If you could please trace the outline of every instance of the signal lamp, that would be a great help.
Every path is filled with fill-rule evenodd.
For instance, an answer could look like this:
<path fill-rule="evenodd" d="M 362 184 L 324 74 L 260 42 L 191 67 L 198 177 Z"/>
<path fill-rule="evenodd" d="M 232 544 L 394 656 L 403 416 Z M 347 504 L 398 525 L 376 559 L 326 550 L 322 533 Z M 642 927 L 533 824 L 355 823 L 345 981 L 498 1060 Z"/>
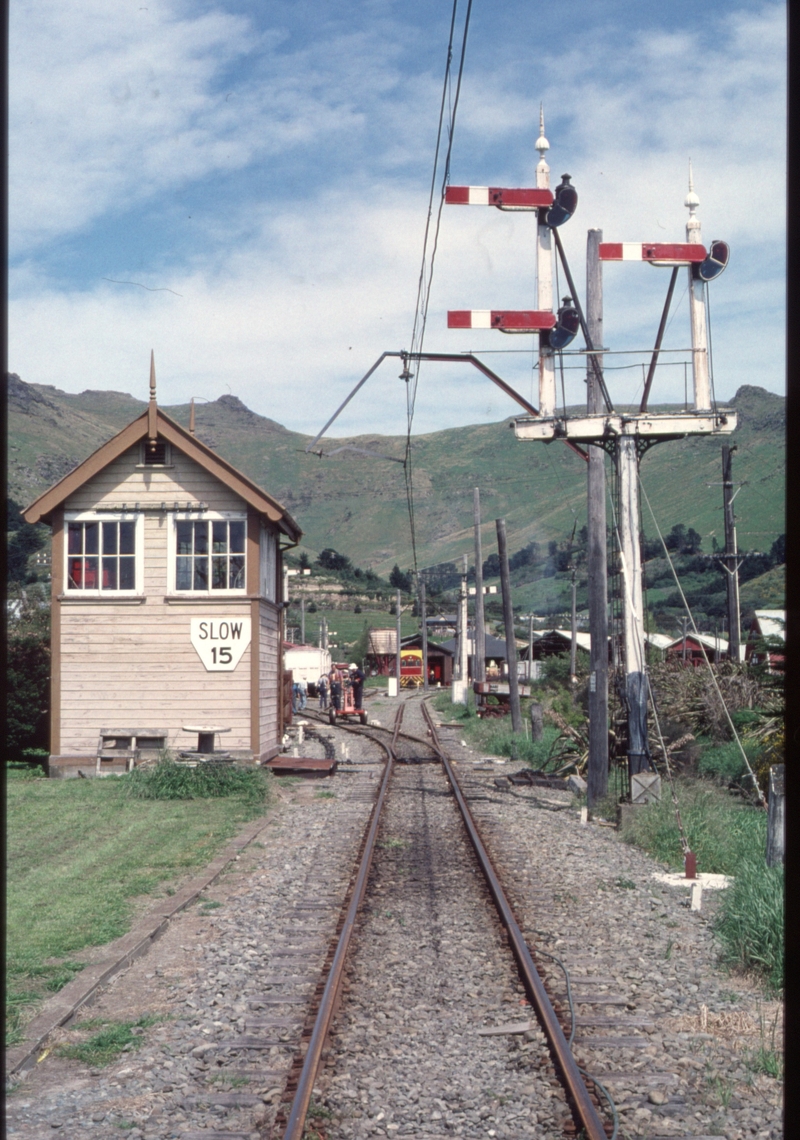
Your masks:
<path fill-rule="evenodd" d="M 551 228 L 556 228 L 571 218 L 577 208 L 578 196 L 576 189 L 571 185 L 570 174 L 563 174 L 561 183 L 554 192 L 554 201 L 545 214 L 545 223 Z"/>
<path fill-rule="evenodd" d="M 697 276 L 704 281 L 709 281 L 720 275 L 727 266 L 730 255 L 729 246 L 723 241 L 713 241 L 706 258 L 693 269 Z"/>
<path fill-rule="evenodd" d="M 580 319 L 578 311 L 574 306 L 571 297 L 567 296 L 562 299 L 562 304 L 558 311 L 555 325 L 549 332 L 549 346 L 556 350 L 560 350 L 571 344 L 580 328 Z"/>

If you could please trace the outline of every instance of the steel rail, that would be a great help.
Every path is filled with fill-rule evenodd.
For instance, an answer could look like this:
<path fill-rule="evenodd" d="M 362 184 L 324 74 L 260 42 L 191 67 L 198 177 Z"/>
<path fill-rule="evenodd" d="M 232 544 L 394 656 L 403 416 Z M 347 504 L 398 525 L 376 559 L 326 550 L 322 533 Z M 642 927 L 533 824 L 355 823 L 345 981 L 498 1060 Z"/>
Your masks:
<path fill-rule="evenodd" d="M 315 1023 L 305 1056 L 283 1137 L 286 1140 L 302 1140 L 306 1118 L 323 1049 L 333 1016 L 351 938 L 368 879 L 382 810 L 391 778 L 395 760 L 393 747 L 382 744 L 388 751 L 388 757 L 380 789 L 374 805 L 361 856 L 359 868 L 337 946 L 319 1005 Z M 393 736 L 393 744 L 399 732 L 403 710 L 402 704 L 398 709 Z"/>
<path fill-rule="evenodd" d="M 449 760 L 439 743 L 438 735 L 427 705 L 423 702 L 422 711 L 430 731 L 432 740 L 445 769 L 475 852 L 496 905 L 500 918 L 508 933 L 512 951 L 517 961 L 526 991 L 550 1046 L 553 1058 L 570 1102 L 577 1127 L 584 1129 L 587 1140 L 607 1140 L 605 1128 L 590 1095 L 521 931 L 482 841 L 476 825 Z"/>

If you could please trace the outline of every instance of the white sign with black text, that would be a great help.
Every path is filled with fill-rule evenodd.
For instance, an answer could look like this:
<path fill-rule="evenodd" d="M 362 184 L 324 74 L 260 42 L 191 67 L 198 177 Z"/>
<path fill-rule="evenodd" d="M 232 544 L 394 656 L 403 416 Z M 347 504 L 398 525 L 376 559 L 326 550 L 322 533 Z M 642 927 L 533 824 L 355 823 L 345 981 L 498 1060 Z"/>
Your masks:
<path fill-rule="evenodd" d="M 247 617 L 225 618 L 191 618 L 191 640 L 207 671 L 230 671 L 236 668 L 251 639 L 251 619 Z"/>

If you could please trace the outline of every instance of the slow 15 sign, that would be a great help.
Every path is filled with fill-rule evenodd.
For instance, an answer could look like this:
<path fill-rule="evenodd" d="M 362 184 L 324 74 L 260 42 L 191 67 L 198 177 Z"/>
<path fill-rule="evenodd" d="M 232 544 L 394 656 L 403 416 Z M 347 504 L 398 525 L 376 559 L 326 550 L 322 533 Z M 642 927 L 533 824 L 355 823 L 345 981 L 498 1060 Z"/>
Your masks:
<path fill-rule="evenodd" d="M 251 619 L 247 617 L 224 618 L 216 617 L 191 618 L 191 641 L 207 671 L 230 671 L 236 668 L 251 639 Z"/>

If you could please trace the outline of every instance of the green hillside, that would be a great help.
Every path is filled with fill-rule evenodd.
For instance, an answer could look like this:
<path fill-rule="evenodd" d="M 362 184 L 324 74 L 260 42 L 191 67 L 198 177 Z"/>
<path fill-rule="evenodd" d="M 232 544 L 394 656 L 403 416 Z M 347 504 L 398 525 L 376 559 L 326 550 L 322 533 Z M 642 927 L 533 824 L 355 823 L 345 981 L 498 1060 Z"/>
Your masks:
<path fill-rule="evenodd" d="M 510 550 L 514 551 L 530 542 L 562 541 L 585 523 L 585 462 L 559 442 L 548 445 L 517 442 L 506 421 L 414 436 L 411 453 L 417 556 L 420 567 L 454 559 L 472 551 L 472 488 L 480 486 L 484 520 L 484 556 L 496 548 L 494 518 L 506 517 Z M 413 564 L 403 465 L 343 451 L 328 459 L 304 453 L 309 439 L 247 409 L 236 397 L 227 395 L 196 408 L 197 434 L 285 504 L 304 530 L 304 548 L 313 556 L 327 546 L 346 552 L 355 564 L 387 575 L 395 563 L 406 569 Z M 72 396 L 50 386 L 29 384 L 12 375 L 9 379 L 9 495 L 26 504 L 144 410 L 145 403 L 118 391 L 88 391 Z M 736 503 L 739 548 L 767 551 L 784 527 L 785 399 L 762 389 L 746 385 L 733 400 L 741 421 L 735 435 L 734 480 L 743 484 Z M 681 522 L 701 532 L 704 550 L 710 552 L 712 538 L 723 541 L 720 440 L 688 439 L 656 446 L 642 459 L 642 481 L 662 533 Z M 402 457 L 405 439 L 370 435 L 329 442 L 328 450 L 348 444 Z M 189 407 L 164 407 L 180 423 L 188 427 Z M 643 503 L 644 534 L 656 537 L 649 511 Z"/>

